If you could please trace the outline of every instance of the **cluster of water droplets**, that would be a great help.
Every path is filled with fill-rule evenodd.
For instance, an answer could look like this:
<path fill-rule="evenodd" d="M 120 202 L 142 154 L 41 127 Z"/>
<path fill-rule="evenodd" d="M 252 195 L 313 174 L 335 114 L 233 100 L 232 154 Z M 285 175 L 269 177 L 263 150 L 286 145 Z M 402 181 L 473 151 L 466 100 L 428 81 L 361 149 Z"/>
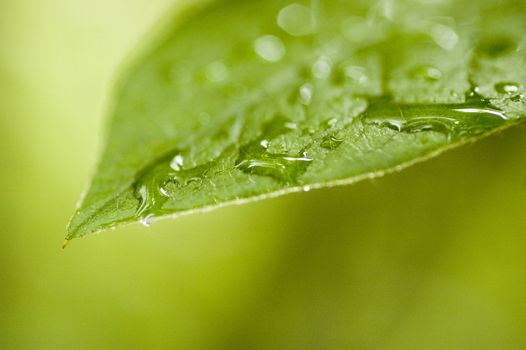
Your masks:
<path fill-rule="evenodd" d="M 286 6 L 279 11 L 276 17 L 276 24 L 284 33 L 293 37 L 302 37 L 315 33 L 317 29 L 317 23 L 316 12 L 313 6 L 308 6 L 297 3 L 293 3 Z M 253 46 L 255 53 L 263 60 L 267 62 L 277 62 L 283 59 L 287 53 L 287 49 L 282 39 L 275 35 L 265 34 L 255 39 Z"/>
<path fill-rule="evenodd" d="M 523 102 L 525 99 L 525 93 L 523 88 L 520 84 L 512 82 L 503 82 L 497 83 L 494 87 L 495 91 L 502 95 L 506 96 L 510 101 L 515 102 Z"/>
<path fill-rule="evenodd" d="M 305 149 L 295 153 L 273 152 L 270 149 L 272 141 L 280 136 L 297 130 L 298 125 L 289 121 L 280 115 L 269 122 L 263 127 L 263 131 L 259 138 L 241 147 L 239 152 L 239 156 L 235 163 L 236 168 L 248 174 L 269 176 L 281 183 L 289 185 L 296 184 L 299 176 L 305 172 L 308 166 L 313 160 L 308 155 Z"/>
<path fill-rule="evenodd" d="M 379 97 L 369 100 L 370 105 L 363 117 L 367 123 L 389 128 L 398 132 L 413 133 L 428 131 L 433 131 L 445 134 L 450 140 L 462 137 L 477 135 L 496 128 L 506 123 L 508 118 L 503 112 L 491 104 L 490 100 L 478 94 L 477 89 L 467 92 L 464 103 L 442 104 L 408 104 L 398 103 L 388 96 Z"/>
<path fill-rule="evenodd" d="M 175 197 L 181 188 L 192 186 L 196 189 L 206 177 L 211 164 L 209 163 L 187 169 L 184 168 L 185 160 L 181 152 L 177 150 L 168 153 L 155 161 L 150 165 L 144 168 L 138 175 L 134 186 L 135 190 L 135 195 L 139 200 L 139 205 L 136 211 L 136 215 L 144 225 L 149 226 L 152 218 L 155 215 L 161 214 L 163 205 L 171 198 Z"/>
<path fill-rule="evenodd" d="M 404 103 L 398 101 L 389 94 L 377 96 L 359 96 L 367 101 L 367 109 L 357 118 L 342 124 L 335 119 L 329 119 L 314 127 L 312 131 L 299 123 L 281 115 L 276 116 L 262 126 L 260 135 L 251 141 L 239 146 L 232 144 L 239 151 L 233 165 L 235 169 L 248 175 L 271 178 L 283 186 L 302 186 L 301 177 L 315 160 L 310 151 L 311 147 L 318 147 L 328 152 L 337 150 L 347 140 L 340 132 L 355 120 L 363 123 L 364 127 L 379 127 L 402 133 L 436 132 L 445 135 L 449 141 L 469 136 L 478 135 L 507 123 L 507 115 L 481 95 L 475 87 L 466 94 L 464 102 L 444 104 Z M 186 167 L 185 158 L 180 150 L 175 150 L 155 161 L 138 175 L 135 184 L 135 194 L 139 201 L 136 214 L 144 224 L 149 224 L 152 217 L 163 213 L 163 206 L 170 199 L 176 198 L 180 191 L 191 186 L 198 190 L 200 185 L 207 180 L 210 166 L 215 160 L 193 167 Z M 286 36 L 300 38 L 315 34 L 319 28 L 319 21 L 315 7 L 292 3 L 280 9 L 275 19 L 277 27 L 281 30 L 280 34 L 261 33 L 252 43 L 252 50 L 263 64 L 277 63 L 287 56 Z M 350 84 L 355 87 L 365 86 L 373 80 L 367 68 L 354 62 L 345 64 L 320 50 L 307 66 L 307 75 L 296 87 L 296 99 L 293 103 L 301 105 L 306 110 L 311 108 L 317 92 L 321 83 L 337 76 L 342 80 L 341 84 Z M 341 34 L 345 40 L 355 43 L 361 40 L 373 43 L 385 39 L 382 23 L 377 26 L 367 18 L 350 17 L 343 21 Z M 425 21 L 424 29 L 428 36 L 437 46 L 446 51 L 454 50 L 461 40 L 453 25 Z M 216 60 L 205 66 L 204 75 L 210 83 L 222 83 L 229 79 L 231 72 L 223 60 Z M 432 84 L 443 79 L 444 74 L 438 67 L 423 64 L 409 71 L 409 78 L 416 79 Z M 524 90 L 521 85 L 511 82 L 503 82 L 495 85 L 493 90 L 515 102 L 524 101 Z M 280 138 L 299 136 L 305 128 L 308 132 L 311 143 L 294 150 L 281 149 L 274 146 L 282 143 Z M 509 49 L 508 45 L 491 42 L 481 49 L 488 55 L 501 54 Z M 381 1 L 382 6 L 377 9 L 385 21 L 393 21 L 394 13 L 389 1 Z M 307 185 L 303 188 L 307 191 L 311 188 Z"/>

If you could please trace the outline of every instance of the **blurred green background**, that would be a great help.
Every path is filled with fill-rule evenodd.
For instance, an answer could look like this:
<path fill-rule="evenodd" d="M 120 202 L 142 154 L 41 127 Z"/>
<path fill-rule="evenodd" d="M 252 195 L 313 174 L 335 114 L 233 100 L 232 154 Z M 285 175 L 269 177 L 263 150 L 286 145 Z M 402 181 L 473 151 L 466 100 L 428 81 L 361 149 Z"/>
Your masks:
<path fill-rule="evenodd" d="M 60 248 L 68 219 L 93 169 L 101 141 L 102 118 L 116 70 L 157 19 L 167 15 L 174 2 L 169 0 L 45 0 L 0 0 L 0 147 L 2 198 L 0 210 L 0 349 L 526 349 L 526 128 L 519 127 L 390 176 L 352 186 L 313 191 L 158 223 L 151 227 L 131 226 L 103 235 L 75 241 L 64 252 Z"/>

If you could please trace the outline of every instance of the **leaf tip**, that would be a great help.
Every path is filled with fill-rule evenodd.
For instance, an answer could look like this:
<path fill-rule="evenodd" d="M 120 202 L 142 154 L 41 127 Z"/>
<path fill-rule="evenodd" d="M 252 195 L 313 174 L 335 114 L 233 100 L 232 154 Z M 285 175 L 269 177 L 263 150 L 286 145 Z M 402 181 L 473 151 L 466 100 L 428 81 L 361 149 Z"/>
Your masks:
<path fill-rule="evenodd" d="M 62 249 L 64 250 L 68 245 L 70 241 L 70 239 L 65 239 L 61 247 L 61 249 Z"/>

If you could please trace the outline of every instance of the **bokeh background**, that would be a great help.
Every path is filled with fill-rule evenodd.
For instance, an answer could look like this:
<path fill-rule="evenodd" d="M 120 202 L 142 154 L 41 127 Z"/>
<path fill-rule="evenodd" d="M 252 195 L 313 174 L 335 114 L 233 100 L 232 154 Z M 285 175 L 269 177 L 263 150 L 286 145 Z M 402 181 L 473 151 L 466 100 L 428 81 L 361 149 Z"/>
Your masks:
<path fill-rule="evenodd" d="M 64 252 L 60 248 L 68 219 L 94 167 L 101 140 L 104 110 L 118 67 L 160 18 L 170 16 L 174 0 L 1 0 L 0 13 L 0 349 L 436 349 L 526 349 L 526 127 L 518 127 L 396 174 L 351 186 L 314 191 L 157 223 L 151 229 L 136 225 L 73 242 Z"/>

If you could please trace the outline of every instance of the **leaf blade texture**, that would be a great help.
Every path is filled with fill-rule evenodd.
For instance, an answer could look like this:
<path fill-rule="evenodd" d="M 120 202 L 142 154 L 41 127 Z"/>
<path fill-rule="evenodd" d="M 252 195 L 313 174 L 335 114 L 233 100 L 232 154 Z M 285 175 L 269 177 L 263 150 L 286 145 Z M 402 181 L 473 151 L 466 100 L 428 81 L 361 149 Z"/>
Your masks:
<path fill-rule="evenodd" d="M 521 1 L 412 1 L 408 0 L 384 1 L 230 1 L 215 1 L 191 15 L 177 19 L 178 25 L 167 32 L 161 41 L 130 68 L 120 82 L 110 118 L 108 139 L 93 181 L 68 227 L 68 240 L 126 223 L 183 213 L 295 191 L 355 181 L 398 169 L 456 146 L 518 123 L 525 117 L 526 55 L 526 5 Z"/>

